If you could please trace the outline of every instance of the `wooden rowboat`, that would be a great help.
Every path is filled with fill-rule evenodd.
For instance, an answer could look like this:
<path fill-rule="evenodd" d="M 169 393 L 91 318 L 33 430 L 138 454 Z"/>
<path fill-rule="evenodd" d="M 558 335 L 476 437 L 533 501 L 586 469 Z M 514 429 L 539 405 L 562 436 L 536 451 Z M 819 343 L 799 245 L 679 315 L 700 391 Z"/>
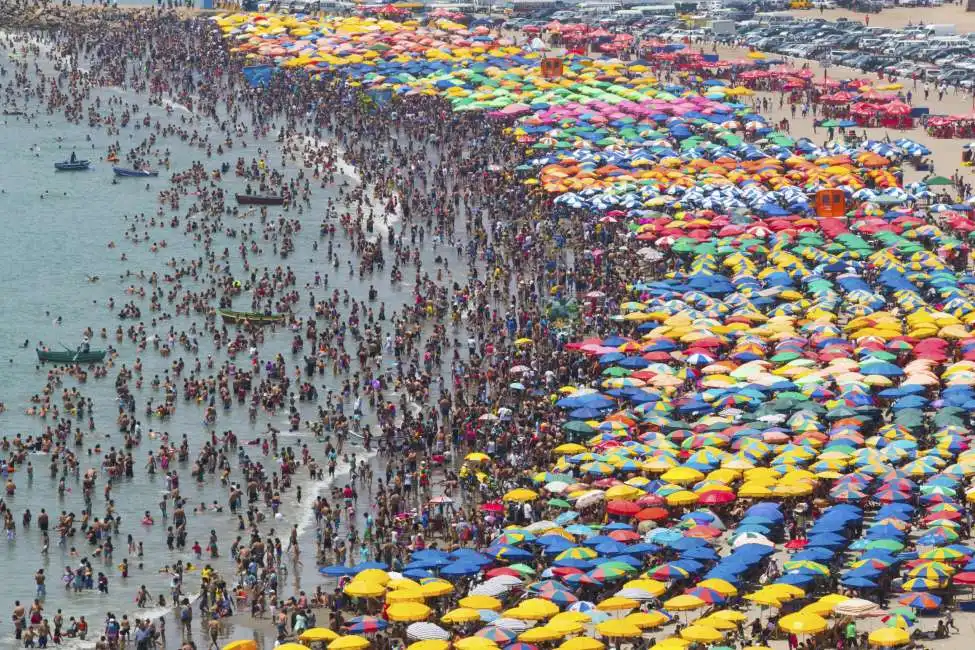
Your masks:
<path fill-rule="evenodd" d="M 226 324 L 239 324 L 248 323 L 254 325 L 265 325 L 285 322 L 288 317 L 288 314 L 266 314 L 254 312 L 244 312 L 222 309 L 216 310 Z"/>
<path fill-rule="evenodd" d="M 106 355 L 106 351 L 102 350 L 90 350 L 87 352 L 66 350 L 64 351 L 57 351 L 36 349 L 39 362 L 60 363 L 92 363 L 102 361 Z"/>
<path fill-rule="evenodd" d="M 241 194 L 235 194 L 237 203 L 243 205 L 283 205 L 284 201 L 284 197 L 275 195 L 263 195 Z"/>

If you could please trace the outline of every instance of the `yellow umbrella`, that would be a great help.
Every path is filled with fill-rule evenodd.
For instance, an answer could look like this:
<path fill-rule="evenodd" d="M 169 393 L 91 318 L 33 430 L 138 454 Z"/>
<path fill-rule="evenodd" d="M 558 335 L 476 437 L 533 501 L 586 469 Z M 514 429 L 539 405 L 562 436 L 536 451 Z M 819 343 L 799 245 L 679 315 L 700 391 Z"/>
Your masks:
<path fill-rule="evenodd" d="M 383 586 L 387 585 L 390 581 L 390 577 L 387 572 L 379 569 L 366 569 L 355 576 L 354 581 L 369 582 Z"/>
<path fill-rule="evenodd" d="M 387 609 L 387 617 L 390 621 L 399 622 L 413 622 L 425 620 L 431 615 L 433 610 L 429 607 L 422 603 L 410 602 L 391 604 Z"/>
<path fill-rule="evenodd" d="M 382 585 L 370 582 L 357 580 L 352 580 L 344 588 L 344 593 L 352 597 L 371 598 L 377 598 L 383 595 L 386 590 Z"/>
<path fill-rule="evenodd" d="M 255 641 L 251 639 L 244 640 L 235 640 L 223 646 L 222 650 L 257 650 L 257 646 Z"/>
<path fill-rule="evenodd" d="M 449 650 L 450 645 L 448 641 L 437 639 L 430 639 L 415 642 L 408 646 L 406 650 Z"/>
<path fill-rule="evenodd" d="M 695 624 L 704 625 L 719 630 L 730 630 L 738 628 L 736 623 L 732 621 L 712 616 L 706 616 L 696 620 Z"/>
<path fill-rule="evenodd" d="M 681 491 L 673 492 L 665 497 L 666 503 L 673 506 L 681 506 L 696 504 L 700 496 L 687 490 L 679 490 Z"/>
<path fill-rule="evenodd" d="M 706 601 L 696 596 L 688 594 L 682 594 L 663 602 L 663 608 L 672 611 L 683 611 L 697 609 L 706 605 Z"/>
<path fill-rule="evenodd" d="M 474 636 L 463 638 L 453 643 L 455 650 L 497 650 L 498 646 L 494 641 L 483 637 Z"/>
<path fill-rule="evenodd" d="M 782 583 L 773 583 L 762 588 L 763 591 L 772 595 L 779 600 L 791 600 L 795 598 L 802 598 L 806 595 L 804 590 L 794 585 Z"/>
<path fill-rule="evenodd" d="M 550 641 L 562 638 L 565 634 L 546 625 L 530 629 L 518 635 L 518 640 L 527 643 L 534 643 Z"/>
<path fill-rule="evenodd" d="M 462 607 L 453 610 L 444 615 L 440 620 L 445 623 L 450 624 L 454 624 L 470 622 L 480 619 L 480 613 L 475 609 Z"/>
<path fill-rule="evenodd" d="M 665 615 L 658 611 L 650 611 L 648 612 L 634 612 L 621 619 L 633 624 L 642 629 L 648 629 L 657 627 L 671 620 Z"/>
<path fill-rule="evenodd" d="M 605 644 L 595 638 L 589 637 L 582 636 L 569 639 L 565 641 L 558 646 L 558 650 L 605 650 Z"/>
<path fill-rule="evenodd" d="M 652 579 L 642 578 L 628 581 L 623 586 L 624 589 L 640 589 L 648 592 L 655 597 L 659 597 L 667 591 L 667 586 L 662 582 Z"/>
<path fill-rule="evenodd" d="M 781 601 L 772 594 L 761 590 L 754 593 L 746 595 L 745 599 L 763 606 L 769 606 L 778 608 L 781 607 Z"/>
<path fill-rule="evenodd" d="M 559 618 L 560 614 L 549 620 L 546 626 L 551 629 L 559 632 L 563 636 L 578 633 L 584 630 L 583 622 L 567 618 Z"/>
<path fill-rule="evenodd" d="M 802 612 L 783 616 L 779 621 L 779 627 L 785 631 L 800 634 L 815 634 L 825 630 L 827 626 L 827 621 L 822 617 L 814 614 Z"/>
<path fill-rule="evenodd" d="M 453 585 L 449 582 L 443 579 L 437 579 L 422 583 L 419 590 L 424 596 L 431 597 L 436 597 L 446 595 L 452 593 L 454 589 Z"/>
<path fill-rule="evenodd" d="M 545 618 L 551 617 L 559 613 L 559 607 L 552 602 L 541 598 L 531 598 L 521 602 L 517 607 L 520 611 L 540 615 Z"/>
<path fill-rule="evenodd" d="M 465 460 L 473 462 L 486 462 L 491 460 L 490 456 L 482 452 L 473 452 L 465 455 Z"/>
<path fill-rule="evenodd" d="M 884 627 L 869 633 L 868 642 L 873 645 L 888 647 L 904 645 L 910 642 L 910 634 L 904 629 L 894 627 L 894 628 Z"/>
<path fill-rule="evenodd" d="M 678 636 L 672 636 L 661 640 L 653 647 L 662 649 L 666 648 L 671 650 L 687 648 L 691 642 Z"/>
<path fill-rule="evenodd" d="M 721 632 L 711 627 L 699 624 L 695 624 L 681 630 L 680 636 L 686 640 L 704 643 L 714 643 L 722 640 L 723 636 Z"/>
<path fill-rule="evenodd" d="M 744 613 L 734 610 L 727 609 L 723 610 L 720 610 L 711 614 L 710 617 L 717 618 L 734 622 L 745 621 L 747 617 Z"/>
<path fill-rule="evenodd" d="M 328 650 L 362 650 L 369 647 L 370 643 L 366 638 L 356 635 L 346 635 L 338 638 L 329 643 Z"/>
<path fill-rule="evenodd" d="M 633 624 L 620 619 L 603 621 L 597 624 L 596 629 L 597 633 L 604 637 L 613 638 L 634 638 L 642 635 L 640 628 Z"/>
<path fill-rule="evenodd" d="M 726 597 L 737 595 L 738 591 L 736 587 L 727 581 L 719 578 L 711 578 L 700 582 L 697 586 L 713 590 Z"/>
<path fill-rule="evenodd" d="M 420 584 L 414 580 L 407 578 L 397 578 L 389 581 L 386 585 L 387 589 L 393 590 L 408 589 L 419 590 Z"/>
<path fill-rule="evenodd" d="M 418 602 L 422 603 L 426 598 L 426 594 L 417 589 L 406 588 L 392 591 L 386 593 L 385 600 L 388 604 L 411 602 Z"/>
<path fill-rule="evenodd" d="M 330 629 L 321 627 L 315 627 L 305 631 L 298 637 L 300 641 L 311 642 L 332 641 L 339 637 L 339 634 Z"/>
<path fill-rule="evenodd" d="M 531 490 L 524 488 L 517 488 L 506 493 L 503 497 L 503 501 L 523 502 L 532 501 L 538 498 L 538 494 Z"/>
<path fill-rule="evenodd" d="M 618 611 L 631 610 L 639 606 L 639 602 L 630 598 L 620 597 L 610 597 L 597 604 L 596 608 L 601 611 Z"/>
<path fill-rule="evenodd" d="M 290 642 L 292 643 L 287 643 L 277 646 L 286 650 L 311 650 L 306 646 L 301 644 Z"/>
<path fill-rule="evenodd" d="M 499 611 L 502 607 L 501 601 L 495 597 L 483 595 L 472 595 L 461 598 L 458 603 L 461 607 L 475 609 L 479 610 L 484 609 L 494 611 Z"/>

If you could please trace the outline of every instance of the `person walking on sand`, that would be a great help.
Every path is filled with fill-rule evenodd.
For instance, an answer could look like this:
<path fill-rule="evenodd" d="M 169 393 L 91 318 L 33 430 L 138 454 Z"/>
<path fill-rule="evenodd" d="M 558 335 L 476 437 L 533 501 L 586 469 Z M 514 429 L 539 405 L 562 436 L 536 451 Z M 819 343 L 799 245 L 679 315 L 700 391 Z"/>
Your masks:
<path fill-rule="evenodd" d="M 188 599 L 183 599 L 180 611 L 180 620 L 182 628 L 182 632 L 184 637 L 192 638 L 192 632 L 191 628 L 193 615 L 192 608 Z"/>
<path fill-rule="evenodd" d="M 208 648 L 211 646 L 215 647 L 219 649 L 218 638 L 220 627 L 220 622 L 218 614 L 215 610 L 208 622 L 208 633 L 210 641 Z"/>

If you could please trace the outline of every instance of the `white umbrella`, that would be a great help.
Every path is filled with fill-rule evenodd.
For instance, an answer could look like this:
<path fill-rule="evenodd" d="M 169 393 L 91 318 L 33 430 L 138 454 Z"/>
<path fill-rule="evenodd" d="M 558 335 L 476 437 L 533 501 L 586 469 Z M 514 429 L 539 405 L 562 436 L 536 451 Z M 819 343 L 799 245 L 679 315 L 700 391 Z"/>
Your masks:
<path fill-rule="evenodd" d="M 879 608 L 877 604 L 869 600 L 857 598 L 852 598 L 836 604 L 833 610 L 836 614 L 853 617 L 870 616 L 878 612 Z"/>
<path fill-rule="evenodd" d="M 628 598 L 636 600 L 652 600 L 655 596 L 644 589 L 634 588 L 627 588 L 616 592 L 615 596 L 617 597 Z"/>
<path fill-rule="evenodd" d="M 563 481 L 553 481 L 545 485 L 545 490 L 551 493 L 557 494 L 562 492 L 569 487 L 569 484 Z"/>
<path fill-rule="evenodd" d="M 745 545 L 752 544 L 759 544 L 771 547 L 774 547 L 774 543 L 759 533 L 751 532 L 744 532 L 736 537 L 732 545 L 733 548 L 738 548 Z"/>
<path fill-rule="evenodd" d="M 510 590 L 513 586 L 521 584 L 521 581 L 513 576 L 507 576 L 506 575 L 492 578 L 472 588 L 469 595 L 480 595 L 497 596 Z"/>
<path fill-rule="evenodd" d="M 530 626 L 529 622 L 518 619 L 510 618 L 499 618 L 489 624 L 496 627 L 500 627 L 506 629 L 516 632 L 520 632 L 528 629 Z"/>
<path fill-rule="evenodd" d="M 585 493 L 578 498 L 574 504 L 576 509 L 581 509 L 598 503 L 605 500 L 605 493 L 600 490 L 592 490 Z"/>
<path fill-rule="evenodd" d="M 432 640 L 436 639 L 445 640 L 449 640 L 451 636 L 449 632 L 435 624 L 428 622 L 418 622 L 412 624 L 407 627 L 406 631 L 408 638 L 416 640 Z"/>

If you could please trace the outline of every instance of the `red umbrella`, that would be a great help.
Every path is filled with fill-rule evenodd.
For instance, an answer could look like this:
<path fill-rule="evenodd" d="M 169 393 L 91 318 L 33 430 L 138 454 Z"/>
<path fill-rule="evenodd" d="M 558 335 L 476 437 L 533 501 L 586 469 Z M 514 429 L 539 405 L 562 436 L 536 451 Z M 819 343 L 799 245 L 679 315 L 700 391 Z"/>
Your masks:
<path fill-rule="evenodd" d="M 708 538 L 714 538 L 721 535 L 721 531 L 714 527 L 706 525 L 698 525 L 700 526 L 695 526 L 685 531 L 684 535 L 685 537 Z"/>
<path fill-rule="evenodd" d="M 666 509 L 659 507 L 649 507 L 641 510 L 635 515 L 636 519 L 643 521 L 659 521 L 668 518 L 669 513 Z"/>
<path fill-rule="evenodd" d="M 952 580 L 955 584 L 968 585 L 975 585 L 975 572 L 962 572 L 953 576 Z"/>
<path fill-rule="evenodd" d="M 617 541 L 622 543 L 636 541 L 642 538 L 641 536 L 633 530 L 614 530 L 608 536 Z"/>
<path fill-rule="evenodd" d="M 699 503 L 705 505 L 718 505 L 730 503 L 736 499 L 735 494 L 729 491 L 715 490 L 710 490 L 704 492 L 699 495 Z"/>
<path fill-rule="evenodd" d="M 484 504 L 480 507 L 482 511 L 496 513 L 500 513 L 504 512 L 504 504 L 497 502 L 490 502 Z"/>
<path fill-rule="evenodd" d="M 620 500 L 615 500 L 607 503 L 607 512 L 611 514 L 622 515 L 634 515 L 640 511 L 640 506 L 633 502 Z"/>
<path fill-rule="evenodd" d="M 500 567 L 489 570 L 485 574 L 486 578 L 491 578 L 500 576 L 504 575 L 516 577 L 520 578 L 521 574 L 517 571 L 507 567 Z"/>
<path fill-rule="evenodd" d="M 636 504 L 647 509 L 652 506 L 659 506 L 666 503 L 665 497 L 654 494 L 648 494 L 637 499 Z"/>

